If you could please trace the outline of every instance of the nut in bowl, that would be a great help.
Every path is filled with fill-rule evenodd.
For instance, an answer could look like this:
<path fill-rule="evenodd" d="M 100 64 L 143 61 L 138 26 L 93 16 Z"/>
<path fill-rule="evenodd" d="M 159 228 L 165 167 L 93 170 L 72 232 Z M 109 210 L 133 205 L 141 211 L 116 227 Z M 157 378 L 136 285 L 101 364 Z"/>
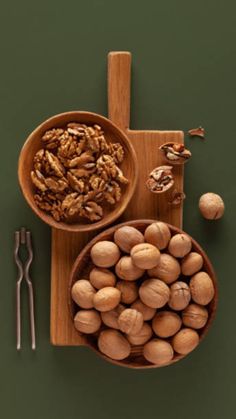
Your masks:
<path fill-rule="evenodd" d="M 18 169 L 19 182 L 24 196 L 31 208 L 41 219 L 52 227 L 63 230 L 75 232 L 94 230 L 108 225 L 121 215 L 126 208 L 134 192 L 137 180 L 138 168 L 136 154 L 128 138 L 118 127 L 105 117 L 93 113 L 75 111 L 56 115 L 45 121 L 32 132 L 26 141 L 20 153 Z"/>
<path fill-rule="evenodd" d="M 76 259 L 71 273 L 68 292 L 69 307 L 74 326 L 82 337 L 84 343 L 110 362 L 130 368 L 153 368 L 169 365 L 183 358 L 194 349 L 207 333 L 215 314 L 218 295 L 216 277 L 208 257 L 195 240 L 181 230 L 165 223 L 153 220 L 134 220 L 114 226 L 101 233 L 88 243 Z M 95 265 L 101 263 L 101 256 L 104 256 L 103 247 L 105 242 L 105 249 L 109 245 L 113 254 L 108 253 L 106 267 Z M 79 299 L 81 282 L 84 287 L 82 305 Z M 181 246 L 177 245 L 181 236 Z M 125 269 L 120 267 L 125 262 Z M 126 236 L 127 230 L 131 234 Z M 157 248 L 155 253 L 153 247 Z"/>

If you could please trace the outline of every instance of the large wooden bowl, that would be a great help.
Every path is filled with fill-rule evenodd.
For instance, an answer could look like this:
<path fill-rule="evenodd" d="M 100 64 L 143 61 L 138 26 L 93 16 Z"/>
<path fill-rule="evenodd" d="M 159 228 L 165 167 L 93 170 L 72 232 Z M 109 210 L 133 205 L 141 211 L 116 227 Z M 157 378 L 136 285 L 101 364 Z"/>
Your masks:
<path fill-rule="evenodd" d="M 138 173 L 138 165 L 135 152 L 128 138 L 116 125 L 106 118 L 100 115 L 94 113 L 81 111 L 74 111 L 56 115 L 50 118 L 37 127 L 28 137 L 20 153 L 18 167 L 18 176 L 21 189 L 26 200 L 34 212 L 38 216 L 46 223 L 55 228 L 67 231 L 76 232 L 89 231 L 104 227 L 111 223 L 115 220 L 123 213 L 132 197 L 136 186 Z M 88 124 L 97 124 L 101 126 L 104 131 L 104 135 L 108 142 L 120 142 L 124 148 L 125 156 L 123 161 L 120 166 L 124 174 L 129 180 L 129 184 L 122 187 L 122 196 L 120 201 L 114 206 L 104 206 L 104 215 L 102 219 L 97 222 L 92 223 L 88 221 L 83 220 L 74 224 L 70 224 L 55 221 L 52 216 L 41 210 L 36 204 L 34 200 L 35 187 L 32 183 L 30 173 L 33 167 L 33 159 L 35 154 L 43 145 L 41 138 L 46 131 L 55 127 L 63 127 L 70 122 L 78 122 Z"/>
<path fill-rule="evenodd" d="M 148 225 L 156 221 L 157 220 L 144 220 L 135 220 L 122 223 L 114 226 L 106 230 L 99 234 L 88 243 L 78 256 L 73 266 L 69 280 L 68 297 L 69 309 L 71 313 L 72 322 L 78 308 L 71 298 L 71 289 L 75 281 L 81 278 L 88 278 L 89 273 L 93 266 L 90 256 L 90 250 L 95 243 L 101 240 L 113 240 L 114 233 L 119 227 L 127 225 L 135 227 L 143 233 Z M 133 347 L 129 357 L 121 361 L 113 360 L 103 354 L 99 351 L 96 343 L 97 339 L 97 335 L 86 335 L 82 335 L 84 344 L 97 352 L 101 357 L 114 364 L 131 368 L 139 369 L 154 368 L 159 366 L 151 364 L 142 356 L 142 346 Z M 200 341 L 204 338 L 208 331 L 214 318 L 217 306 L 218 298 L 218 289 L 216 276 L 211 263 L 203 249 L 200 246 L 193 238 L 189 236 L 192 241 L 192 250 L 202 255 L 204 262 L 203 268 L 210 276 L 214 284 L 215 292 L 214 298 L 208 306 L 208 311 L 209 315 L 207 323 L 204 328 L 199 330 Z M 168 365 L 175 363 L 185 357 L 187 355 L 180 355 L 176 354 Z M 179 233 L 183 233 L 183 231 L 171 225 L 167 224 L 173 234 Z"/>

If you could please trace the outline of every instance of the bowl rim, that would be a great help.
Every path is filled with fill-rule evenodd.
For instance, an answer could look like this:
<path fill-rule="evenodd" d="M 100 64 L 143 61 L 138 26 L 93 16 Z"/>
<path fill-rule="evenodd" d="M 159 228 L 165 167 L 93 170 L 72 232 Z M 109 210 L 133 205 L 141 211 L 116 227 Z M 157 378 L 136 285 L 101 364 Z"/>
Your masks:
<path fill-rule="evenodd" d="M 80 252 L 75 260 L 70 273 L 68 285 L 68 293 L 67 302 L 72 324 L 73 322 L 73 307 L 72 309 L 73 302 L 71 296 L 71 289 L 75 281 L 79 265 L 82 261 L 84 257 L 94 244 L 98 242 L 105 234 L 107 235 L 112 234 L 120 227 L 129 225 L 134 227 L 138 224 L 144 224 L 148 225 L 162 220 L 146 219 L 136 219 L 134 220 L 130 220 L 114 225 L 103 231 L 90 240 Z M 211 326 L 216 314 L 218 302 L 218 282 L 216 274 L 212 264 L 209 258 L 204 250 L 196 240 L 192 238 L 192 236 L 183 230 L 168 223 L 164 222 L 174 234 L 182 233 L 186 234 L 191 240 L 195 251 L 196 248 L 203 257 L 204 263 L 207 267 L 207 272 L 210 276 L 214 285 L 215 293 L 212 301 L 210 302 L 211 308 L 210 314 L 207 322 L 200 334 L 198 347 L 201 342 L 208 332 Z M 77 331 L 77 332 L 83 339 L 82 345 L 89 347 L 105 360 L 113 364 L 134 369 L 141 369 L 160 368 L 166 366 L 171 365 L 188 356 L 191 352 L 186 355 L 177 355 L 167 364 L 159 366 L 154 364 L 141 365 L 132 365 L 132 361 L 130 364 L 124 362 L 125 360 L 118 361 L 110 358 L 101 352 L 90 343 L 85 335 Z"/>
<path fill-rule="evenodd" d="M 136 188 L 138 177 L 138 159 L 134 148 L 127 134 L 112 121 L 104 116 L 97 113 L 86 111 L 79 111 L 75 110 L 56 114 L 48 118 L 38 125 L 27 137 L 21 149 L 18 160 L 18 182 L 23 195 L 27 203 L 33 211 L 43 222 L 56 229 L 71 232 L 83 232 L 94 231 L 107 226 L 112 223 L 123 214 L 134 194 Z M 97 222 L 85 224 L 80 223 L 68 224 L 54 220 L 53 217 L 38 208 L 30 198 L 31 194 L 25 192 L 24 177 L 24 157 L 27 149 L 37 133 L 44 129 L 45 125 L 50 124 L 55 127 L 60 121 L 61 118 L 68 117 L 68 121 L 77 116 L 78 115 L 81 117 L 89 117 L 98 118 L 98 123 L 102 124 L 102 122 L 110 127 L 113 132 L 116 131 L 122 139 L 129 151 L 129 158 L 131 159 L 134 170 L 132 180 L 129 185 L 129 191 L 124 201 L 119 206 L 119 202 L 114 208 L 114 213 L 110 218 L 108 217 L 103 218 Z"/>

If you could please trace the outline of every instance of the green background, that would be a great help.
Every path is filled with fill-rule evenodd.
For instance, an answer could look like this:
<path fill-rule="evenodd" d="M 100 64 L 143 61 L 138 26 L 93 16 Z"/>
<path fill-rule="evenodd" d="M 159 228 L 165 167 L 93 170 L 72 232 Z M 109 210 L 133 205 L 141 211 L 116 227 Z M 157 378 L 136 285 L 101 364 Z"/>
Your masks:
<path fill-rule="evenodd" d="M 143 418 L 221 418 L 230 419 L 235 417 L 235 381 L 236 367 L 235 298 L 236 290 L 235 271 L 236 199 L 235 182 L 236 126 L 235 122 L 236 26 L 236 4 L 234 0 L 219 1 L 213 0 L 150 0 L 140 1 L 128 0 L 50 1 L 1 1 L 0 26 L 1 64 L 0 69 L 1 102 L 0 227 L 1 246 L 0 255 L 1 276 L 0 291 L 0 417 L 6 419 L 40 419 Z M 26 204 L 18 188 L 16 168 L 19 151 L 29 133 L 42 121 L 52 115 L 63 111 L 81 109 L 106 114 L 106 58 L 109 50 L 130 50 L 133 55 L 131 124 L 133 128 L 188 129 L 203 124 L 207 133 L 206 142 L 196 139 L 185 139 L 194 155 L 186 169 L 185 188 L 184 228 L 205 248 L 213 263 L 219 279 L 220 297 L 217 317 L 209 334 L 202 344 L 186 359 L 170 367 L 147 371 L 134 371 L 117 367 L 107 363 L 85 348 L 57 348 L 49 345 L 50 263 L 50 229 L 34 216 Z M 15 349 L 15 328 L 14 295 L 16 272 L 12 255 L 14 230 L 24 225 L 32 230 L 35 246 L 35 260 L 31 270 L 36 292 L 37 352 L 30 351 L 26 303 L 24 309 L 23 351 L 18 354 Z M 220 222 L 206 222 L 200 217 L 197 207 L 199 196 L 206 191 L 219 192 L 227 204 L 225 216 Z M 24 288 L 24 303 L 27 296 Z"/>

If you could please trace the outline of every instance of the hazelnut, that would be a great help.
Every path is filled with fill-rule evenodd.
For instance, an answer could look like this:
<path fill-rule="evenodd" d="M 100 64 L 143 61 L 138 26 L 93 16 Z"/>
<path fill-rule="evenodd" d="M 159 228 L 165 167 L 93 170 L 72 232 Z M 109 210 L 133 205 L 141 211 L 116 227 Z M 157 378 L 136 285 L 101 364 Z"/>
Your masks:
<path fill-rule="evenodd" d="M 120 315 L 125 308 L 122 304 L 120 304 L 112 310 L 106 312 L 102 312 L 101 315 L 102 320 L 105 325 L 111 328 L 118 329 L 119 329 L 118 319 Z"/>
<path fill-rule="evenodd" d="M 171 285 L 170 290 L 170 298 L 168 304 L 170 308 L 177 311 L 182 310 L 187 307 L 191 299 L 191 295 L 189 287 L 186 283 L 181 281 L 178 281 Z"/>
<path fill-rule="evenodd" d="M 198 334 L 195 330 L 188 328 L 183 328 L 173 337 L 172 341 L 172 345 L 175 351 L 180 354 L 185 355 L 192 351 L 198 344 L 199 342 L 199 338 Z"/>
<path fill-rule="evenodd" d="M 160 254 L 160 259 L 158 265 L 152 269 L 148 270 L 148 272 L 149 276 L 154 277 L 155 277 L 164 281 L 165 283 L 170 284 L 175 281 L 176 281 L 179 276 L 181 272 L 180 265 L 177 259 L 170 255 L 165 253 Z"/>
<path fill-rule="evenodd" d="M 170 292 L 169 287 L 162 281 L 158 279 L 152 278 L 153 279 L 148 279 L 143 282 L 139 290 L 140 299 L 141 299 L 143 303 L 150 307 L 155 308 L 160 308 L 164 306 L 169 300 Z"/>
<path fill-rule="evenodd" d="M 218 194 L 212 193 L 206 193 L 201 196 L 199 202 L 199 209 L 203 217 L 209 220 L 219 219 L 223 216 L 225 208 L 224 203 L 222 199 Z"/>
<path fill-rule="evenodd" d="M 150 320 L 153 318 L 156 312 L 156 309 L 149 307 L 143 303 L 140 299 L 137 299 L 131 306 L 131 308 L 135 309 L 140 312 L 141 312 L 145 321 Z"/>
<path fill-rule="evenodd" d="M 101 325 L 101 319 L 100 315 L 97 311 L 92 309 L 93 310 L 81 310 L 75 315 L 74 320 L 74 325 L 76 329 L 80 332 L 87 334 L 89 334 L 94 333 L 98 331 Z"/>
<path fill-rule="evenodd" d="M 120 281 L 118 281 L 116 287 L 120 290 L 121 294 L 121 302 L 126 304 L 130 304 L 134 302 L 137 299 L 138 295 L 138 287 L 136 283 L 135 282 L 131 282 L 122 280 Z"/>
<path fill-rule="evenodd" d="M 130 256 L 124 256 L 122 257 L 121 257 L 115 268 L 116 273 L 119 278 L 129 281 L 133 281 L 143 276 L 144 272 L 144 270 L 139 268 L 135 266 Z"/>
<path fill-rule="evenodd" d="M 143 351 L 143 354 L 146 359 L 150 362 L 159 366 L 167 364 L 171 361 L 174 355 L 174 352 L 172 347 L 169 343 L 164 340 L 160 339 L 154 339 L 145 344 Z"/>
<path fill-rule="evenodd" d="M 199 329 L 205 326 L 207 322 L 208 318 L 208 312 L 206 308 L 197 304 L 191 304 L 182 312 L 182 316 L 183 324 L 188 327 L 195 329 Z"/>
<path fill-rule="evenodd" d="M 127 334 L 131 334 L 134 335 L 140 332 L 141 329 L 143 325 L 143 317 L 141 313 L 134 309 L 125 309 L 120 315 L 118 319 L 118 323 L 121 331 Z"/>
<path fill-rule="evenodd" d="M 159 261 L 160 257 L 160 253 L 158 249 L 154 246 L 151 244 L 147 243 L 143 243 L 137 245 L 132 248 L 131 253 L 131 257 L 134 264 L 141 269 L 150 269 L 157 265 Z"/>
<path fill-rule="evenodd" d="M 184 257 L 186 255 L 190 252 L 192 245 L 192 243 L 190 237 L 185 234 L 181 233 L 177 234 L 172 237 L 169 243 L 168 249 L 170 254 L 175 257 L 180 258 Z"/>
<path fill-rule="evenodd" d="M 195 252 L 192 252 L 183 258 L 183 259 L 181 263 L 181 267 L 183 275 L 188 276 L 190 276 L 196 273 L 202 268 L 203 264 L 203 258 L 200 254 Z"/>
<path fill-rule="evenodd" d="M 171 237 L 171 234 L 169 228 L 166 223 L 160 222 L 155 222 L 148 226 L 145 231 L 144 235 L 145 241 L 155 246 L 159 249 L 162 250 L 167 247 L 168 244 Z"/>
<path fill-rule="evenodd" d="M 102 312 L 109 311 L 113 309 L 119 304 L 121 297 L 121 292 L 117 289 L 113 287 L 107 287 L 100 289 L 94 296 L 93 301 L 94 307 L 98 310 Z"/>
<path fill-rule="evenodd" d="M 131 349 L 130 343 L 128 341 L 119 331 L 111 329 L 108 329 L 101 332 L 98 339 L 98 347 L 101 352 L 107 356 L 115 360 L 121 360 L 126 358 L 130 355 Z"/>
<path fill-rule="evenodd" d="M 120 257 L 120 253 L 119 249 L 117 245 L 111 241 L 100 241 L 93 245 L 93 246 L 91 250 L 91 257 L 94 264 L 99 267 L 106 268 L 110 267 L 116 264 Z"/>
<path fill-rule="evenodd" d="M 152 321 L 152 327 L 156 335 L 162 338 L 167 338 L 174 335 L 178 332 L 181 327 L 182 322 L 180 316 L 176 313 L 168 311 L 161 311 L 156 314 Z"/>
<path fill-rule="evenodd" d="M 213 299 L 215 291 L 214 290 L 214 286 L 212 280 L 209 275 L 205 272 L 201 271 L 196 274 L 191 278 L 189 286 L 191 291 L 192 299 L 197 303 L 201 305 L 207 305 Z"/>
<path fill-rule="evenodd" d="M 114 287 L 116 283 L 116 279 L 115 275 L 112 272 L 105 268 L 98 268 L 96 267 L 91 270 L 89 278 L 91 283 L 96 289 L 100 289 L 106 287 Z"/>
<path fill-rule="evenodd" d="M 144 242 L 144 237 L 142 233 L 138 230 L 135 228 L 131 226 L 123 226 L 116 230 L 114 234 L 114 240 L 121 250 L 127 253 L 130 253 L 131 249 L 136 245 Z"/>
<path fill-rule="evenodd" d="M 133 345 L 143 345 L 147 342 L 149 341 L 153 334 L 151 326 L 147 323 L 143 323 L 143 325 L 141 329 L 138 334 L 132 335 L 131 334 L 127 335 L 127 338 L 129 342 Z"/>
<path fill-rule="evenodd" d="M 93 299 L 96 292 L 96 291 L 89 281 L 85 279 L 81 279 L 81 280 L 76 281 L 73 286 L 71 292 L 72 298 L 76 303 L 78 305 L 82 308 L 88 309 L 93 307 Z"/>

